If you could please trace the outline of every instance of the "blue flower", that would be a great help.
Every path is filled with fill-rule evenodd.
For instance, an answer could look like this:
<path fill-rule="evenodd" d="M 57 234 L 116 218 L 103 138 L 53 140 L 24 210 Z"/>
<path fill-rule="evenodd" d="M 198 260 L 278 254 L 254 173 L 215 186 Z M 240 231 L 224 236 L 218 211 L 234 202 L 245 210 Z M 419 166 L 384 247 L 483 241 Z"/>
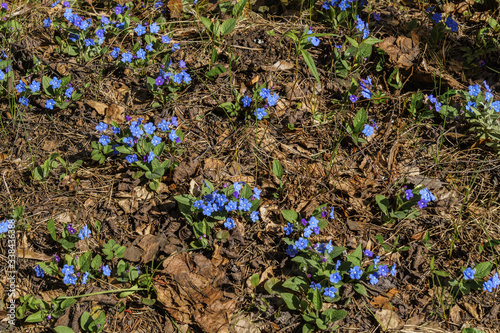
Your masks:
<path fill-rule="evenodd" d="M 314 290 L 317 289 L 318 289 L 320 292 L 322 288 L 320 283 L 316 283 L 313 281 L 312 280 L 310 287 L 310 288 Z"/>
<path fill-rule="evenodd" d="M 76 284 L 77 277 L 72 275 L 68 275 L 70 274 L 64 276 L 63 281 L 65 284 L 69 284 L 74 285 Z"/>
<path fill-rule="evenodd" d="M 74 265 L 67 265 L 65 264 L 62 269 L 61 271 L 63 273 L 61 274 L 68 275 L 74 274 Z"/>
<path fill-rule="evenodd" d="M 124 63 L 130 63 L 132 62 L 132 58 L 133 58 L 132 54 L 128 52 L 124 53 L 122 53 L 122 57 L 121 61 Z"/>
<path fill-rule="evenodd" d="M 110 142 L 109 136 L 105 135 L 102 135 L 99 140 L 99 143 L 103 145 L 103 146 L 107 146 L 111 141 Z"/>
<path fill-rule="evenodd" d="M 171 52 L 175 52 L 175 51 L 180 49 L 180 47 L 178 43 L 174 43 L 171 49 Z"/>
<path fill-rule="evenodd" d="M 375 269 L 376 267 L 377 269 L 377 265 L 380 261 L 380 256 L 375 256 L 377 257 L 373 259 Z"/>
<path fill-rule="evenodd" d="M 434 16 L 433 14 L 432 19 L 435 23 L 439 23 L 442 19 L 442 14 L 440 13 L 434 13 Z"/>
<path fill-rule="evenodd" d="M 374 128 L 371 126 L 367 124 L 365 124 L 364 129 L 363 128 L 362 133 L 367 137 L 368 137 L 374 134 Z"/>
<path fill-rule="evenodd" d="M 277 102 L 278 98 L 279 100 L 279 95 L 276 93 L 272 94 L 271 96 L 270 92 L 267 97 L 267 101 L 269 105 L 270 106 L 275 106 Z"/>
<path fill-rule="evenodd" d="M 452 17 L 450 15 L 446 20 L 445 25 L 450 28 L 452 32 L 454 32 L 458 31 L 458 23 L 454 21 Z"/>
<path fill-rule="evenodd" d="M 173 82 L 177 84 L 181 84 L 182 83 L 183 77 L 182 75 L 178 73 L 179 74 L 175 74 L 173 77 Z"/>
<path fill-rule="evenodd" d="M 214 211 L 213 206 L 210 204 L 209 204 L 202 206 L 203 214 L 203 215 L 208 216 L 210 216 Z"/>
<path fill-rule="evenodd" d="M 87 47 L 95 45 L 95 41 L 92 39 L 85 39 L 84 44 L 85 42 L 85 47 Z"/>
<path fill-rule="evenodd" d="M 337 290 L 335 287 L 326 287 L 324 290 L 324 296 L 327 297 L 334 298 L 335 296 L 335 292 L 336 294 Z"/>
<path fill-rule="evenodd" d="M 82 284 L 84 284 L 84 286 L 87 282 L 87 281 L 89 274 L 88 272 L 85 272 L 82 277 Z"/>
<path fill-rule="evenodd" d="M 463 271 L 464 279 L 465 280 L 474 280 L 475 270 L 469 267 L 467 269 Z"/>
<path fill-rule="evenodd" d="M 491 293 L 493 291 L 494 287 L 494 284 L 493 283 L 490 279 L 488 280 L 487 281 L 483 283 L 483 291 L 487 291 Z"/>
<path fill-rule="evenodd" d="M 155 21 L 154 23 L 152 23 L 149 27 L 151 33 L 155 34 L 159 32 L 160 28 Z"/>
<path fill-rule="evenodd" d="M 358 100 L 357 96 L 353 95 L 349 95 L 351 96 L 349 98 L 352 103 L 354 103 Z"/>
<path fill-rule="evenodd" d="M 347 10 L 346 9 L 351 7 L 349 3 L 345 0 L 342 0 L 339 5 L 339 8 L 343 11 Z"/>
<path fill-rule="evenodd" d="M 108 127 L 108 125 L 107 124 L 103 122 L 99 122 L 99 124 L 94 128 L 99 132 L 105 131 Z"/>
<path fill-rule="evenodd" d="M 28 106 L 29 105 L 29 101 L 27 97 L 21 96 L 19 99 L 19 103 L 24 106 Z"/>
<path fill-rule="evenodd" d="M 288 247 L 286 251 L 286 254 L 290 256 L 291 257 L 293 257 L 298 254 L 298 250 L 296 246 L 291 244 L 289 245 L 288 246 Z"/>
<path fill-rule="evenodd" d="M 201 209 L 204 203 L 203 200 L 198 200 L 194 202 L 193 205 L 194 208 Z"/>
<path fill-rule="evenodd" d="M 156 127 L 154 126 L 152 122 L 150 122 L 144 125 L 144 130 L 147 134 L 152 135 L 156 129 Z"/>
<path fill-rule="evenodd" d="M 237 202 L 235 201 L 229 201 L 227 205 L 225 207 L 226 211 L 229 212 L 237 210 Z"/>
<path fill-rule="evenodd" d="M 371 285 L 375 285 L 379 282 L 378 275 L 379 274 L 375 273 L 373 274 L 369 274 L 369 278 L 370 282 Z"/>
<path fill-rule="evenodd" d="M 249 211 L 252 205 L 251 204 L 249 200 L 245 198 L 240 198 L 239 203 L 239 210 L 245 211 Z"/>
<path fill-rule="evenodd" d="M 171 120 L 172 125 L 176 127 L 178 126 L 178 124 L 177 117 L 172 117 Z"/>
<path fill-rule="evenodd" d="M 287 236 L 291 234 L 292 234 L 293 230 L 293 224 L 292 224 L 288 222 L 287 224 L 288 225 L 284 227 L 284 230 Z"/>
<path fill-rule="evenodd" d="M 371 258 L 373 256 L 373 252 L 368 249 L 365 249 L 363 252 L 364 255 Z"/>
<path fill-rule="evenodd" d="M 73 90 L 73 87 L 68 87 L 65 92 L 64 94 L 68 99 L 71 98 Z"/>
<path fill-rule="evenodd" d="M 422 199 L 428 202 L 436 200 L 435 196 L 434 196 L 428 188 L 425 188 L 421 190 L 420 189 L 419 193 Z"/>
<path fill-rule="evenodd" d="M 89 238 L 91 234 L 91 230 L 85 225 L 80 231 L 78 235 L 79 239 L 82 240 L 85 238 Z"/>
<path fill-rule="evenodd" d="M 334 212 L 334 207 L 331 207 L 330 216 L 331 219 L 335 219 Z"/>
<path fill-rule="evenodd" d="M 150 52 L 154 51 L 153 46 L 153 45 L 154 44 L 150 43 L 146 45 L 145 49 L 149 52 Z"/>
<path fill-rule="evenodd" d="M 233 187 L 234 191 L 236 192 L 240 192 L 242 188 L 245 184 L 244 182 L 234 182 Z"/>
<path fill-rule="evenodd" d="M 253 211 L 250 215 L 250 217 L 253 223 L 254 221 L 254 223 L 257 222 L 259 219 L 259 212 L 257 211 Z"/>
<path fill-rule="evenodd" d="M 417 203 L 420 209 L 427 207 L 427 201 L 426 201 L 422 199 L 417 202 Z"/>
<path fill-rule="evenodd" d="M 270 92 L 270 89 L 264 88 L 263 87 L 259 93 L 259 96 L 263 98 L 261 99 L 265 99 L 269 96 Z"/>
<path fill-rule="evenodd" d="M 496 287 L 500 286 L 500 280 L 498 272 L 494 274 L 490 279 L 492 281 L 494 288 L 498 288 Z"/>
<path fill-rule="evenodd" d="M 374 11 L 373 16 L 376 21 L 380 21 L 381 19 L 380 14 L 375 12 Z"/>
<path fill-rule="evenodd" d="M 116 135 L 118 135 L 121 131 L 120 127 L 111 126 L 111 128 L 112 132 Z"/>
<path fill-rule="evenodd" d="M 133 155 L 128 155 L 126 158 L 127 162 L 131 164 L 131 163 L 139 161 L 138 160 L 137 155 L 135 154 L 131 154 Z"/>
<path fill-rule="evenodd" d="M 43 278 L 45 274 L 44 270 L 38 265 L 37 264 L 34 268 L 36 275 L 36 277 L 41 277 Z"/>
<path fill-rule="evenodd" d="M 0 71 L 0 81 L 4 79 L 5 78 L 5 74 L 1 69 Z"/>
<path fill-rule="evenodd" d="M 341 275 L 337 272 L 336 272 L 332 274 L 330 274 L 330 282 L 334 284 L 336 284 L 340 282 L 342 278 L 341 279 Z"/>
<path fill-rule="evenodd" d="M 79 35 L 74 33 L 70 33 L 68 37 L 72 42 L 76 42 L 79 38 Z"/>
<path fill-rule="evenodd" d="M 248 96 L 246 96 L 242 99 L 243 107 L 249 107 L 251 104 L 252 99 Z"/>
<path fill-rule="evenodd" d="M 111 268 L 110 270 L 109 265 L 104 265 L 106 266 L 102 266 L 102 271 L 103 275 L 107 276 L 109 277 L 111 273 Z"/>
<path fill-rule="evenodd" d="M 407 200 L 411 200 L 409 199 L 413 198 L 414 194 L 413 196 L 413 191 L 411 189 L 407 189 L 405 192 L 406 201 Z"/>
<path fill-rule="evenodd" d="M 167 35 L 163 35 L 165 36 L 162 36 L 161 41 L 162 39 L 162 43 L 167 44 L 171 42 L 171 38 Z"/>
<path fill-rule="evenodd" d="M 235 228 L 236 226 L 236 225 L 235 221 L 231 218 L 227 218 L 225 222 L 224 221 L 224 225 L 227 229 L 231 230 Z"/>
<path fill-rule="evenodd" d="M 142 24 L 138 24 L 134 30 L 137 35 L 137 36 L 141 36 L 145 34 L 146 33 L 146 29 Z"/>
<path fill-rule="evenodd" d="M 120 50 L 120 48 L 116 47 L 115 46 L 111 52 L 110 51 L 110 55 L 111 55 L 113 59 L 115 59 L 119 56 Z"/>
<path fill-rule="evenodd" d="M 378 268 L 378 274 L 384 277 L 388 275 L 389 273 L 389 269 L 387 265 L 380 265 Z"/>
<path fill-rule="evenodd" d="M 365 26 L 365 22 L 357 15 L 356 16 L 356 21 L 354 22 L 358 23 L 356 25 L 356 29 L 361 32 L 364 30 Z"/>
<path fill-rule="evenodd" d="M 476 102 L 468 101 L 466 106 L 466 110 L 470 112 L 473 112 L 473 109 L 471 108 L 475 108 L 477 107 Z"/>
<path fill-rule="evenodd" d="M 500 112 L 500 101 L 494 101 L 491 105 L 491 106 L 496 112 Z"/>
<path fill-rule="evenodd" d="M 16 88 L 19 94 L 20 93 L 21 93 L 25 91 L 26 89 L 26 87 L 23 81 L 21 80 L 19 80 L 19 82 L 16 86 Z"/>
<path fill-rule="evenodd" d="M 177 135 L 175 130 L 171 130 L 168 136 L 169 136 L 169 139 L 173 142 L 178 142 L 180 139 L 178 135 Z"/>
<path fill-rule="evenodd" d="M 148 153 L 147 158 L 147 162 L 150 163 L 152 162 L 155 157 L 154 151 L 153 153 L 152 151 Z"/>
<path fill-rule="evenodd" d="M 109 18 L 108 18 L 104 16 L 102 16 L 101 19 L 101 23 L 105 25 L 109 25 L 110 23 L 110 22 Z"/>
<path fill-rule="evenodd" d="M 161 141 L 161 138 L 157 137 L 158 136 L 153 136 L 152 141 L 151 139 L 151 143 L 156 147 Z"/>
<path fill-rule="evenodd" d="M 310 242 L 306 239 L 301 237 L 295 242 L 295 247 L 296 245 L 297 249 L 302 250 L 306 249 L 309 243 Z"/>
<path fill-rule="evenodd" d="M 163 132 L 167 131 L 168 129 L 169 131 L 169 125 L 170 127 L 171 123 L 167 121 L 162 119 L 158 125 L 158 128 Z"/>
<path fill-rule="evenodd" d="M 52 99 L 50 99 L 46 101 L 45 107 L 49 109 L 53 110 L 53 108 L 56 104 L 56 102 Z"/>
<path fill-rule="evenodd" d="M 261 119 L 267 115 L 267 114 L 266 110 L 263 108 L 257 108 L 254 113 L 254 114 L 257 118 L 259 120 L 263 120 Z"/>
<path fill-rule="evenodd" d="M 394 277 L 396 276 L 397 272 L 396 268 L 396 264 L 394 262 L 390 270 L 390 274 Z"/>
<path fill-rule="evenodd" d="M 50 18 L 45 18 L 47 19 L 44 19 L 43 23 L 45 28 L 50 27 L 50 26 L 52 22 Z"/>
<path fill-rule="evenodd" d="M 145 59 L 146 53 L 147 52 L 142 49 L 139 49 L 136 54 L 138 59 L 146 60 Z"/>
<path fill-rule="evenodd" d="M 260 195 L 262 191 L 263 190 L 260 190 L 256 187 L 254 187 L 253 190 L 253 197 L 258 200 L 260 200 Z"/>
<path fill-rule="evenodd" d="M 355 266 L 352 268 L 350 268 L 349 273 L 351 279 L 354 279 L 359 280 L 361 278 L 362 272 L 361 268 L 359 266 Z"/>
<path fill-rule="evenodd" d="M 479 85 L 477 84 L 473 85 L 475 86 L 469 86 L 469 95 L 472 96 L 478 96 L 481 91 L 481 89 Z"/>
<path fill-rule="evenodd" d="M 144 132 L 143 131 L 139 126 L 130 126 L 129 129 L 134 137 L 139 138 L 143 135 Z"/>

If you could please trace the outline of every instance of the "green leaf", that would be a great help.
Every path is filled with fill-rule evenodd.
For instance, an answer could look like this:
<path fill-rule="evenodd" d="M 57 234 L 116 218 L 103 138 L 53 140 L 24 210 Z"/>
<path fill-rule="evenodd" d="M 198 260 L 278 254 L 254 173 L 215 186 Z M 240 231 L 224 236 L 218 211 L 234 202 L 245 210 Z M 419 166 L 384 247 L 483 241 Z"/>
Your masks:
<path fill-rule="evenodd" d="M 349 255 L 346 256 L 346 260 L 354 265 L 359 266 L 361 266 L 362 254 L 362 249 L 361 245 L 359 245 L 354 252 Z"/>
<path fill-rule="evenodd" d="M 449 277 L 450 275 L 449 273 L 444 271 L 440 271 L 434 270 L 433 272 L 437 275 L 443 277 Z"/>
<path fill-rule="evenodd" d="M 346 38 L 350 43 L 353 47 L 358 48 L 359 45 L 357 41 L 354 39 L 346 35 L 345 38 L 346 36 Z"/>
<path fill-rule="evenodd" d="M 337 257 L 343 253 L 346 249 L 345 247 L 333 247 L 332 251 L 328 254 L 329 257 L 333 259 Z"/>
<path fill-rule="evenodd" d="M 264 288 L 268 293 L 272 295 L 276 293 L 276 292 L 273 288 L 274 285 L 280 281 L 277 278 L 273 277 L 269 278 L 264 284 Z"/>
<path fill-rule="evenodd" d="M 376 195 L 375 199 L 379 207 L 385 215 L 388 215 L 388 210 L 389 202 L 385 196 L 383 195 Z"/>
<path fill-rule="evenodd" d="M 60 308 L 62 310 L 64 310 L 70 307 L 76 303 L 77 301 L 77 300 L 73 298 L 69 298 L 67 299 L 66 299 L 61 303 Z"/>
<path fill-rule="evenodd" d="M 293 223 L 297 221 L 298 215 L 294 210 L 282 210 L 281 212 L 285 220 L 286 220 L 289 222 Z"/>
<path fill-rule="evenodd" d="M 322 307 L 323 303 L 322 300 L 321 291 L 318 289 L 314 289 L 312 293 L 313 293 L 312 302 L 316 310 L 320 311 Z"/>
<path fill-rule="evenodd" d="M 54 221 L 52 218 L 48 221 L 47 226 L 47 228 L 50 234 L 52 239 L 55 241 L 57 240 L 57 237 L 55 227 Z"/>
<path fill-rule="evenodd" d="M 211 21 L 207 18 L 200 16 L 200 20 L 207 30 L 211 32 L 213 35 L 213 25 Z"/>
<path fill-rule="evenodd" d="M 318 83 L 321 84 L 317 70 L 314 61 L 311 56 L 306 50 L 302 49 L 301 48 L 301 53 L 304 59 L 304 60 L 308 66 L 315 78 Z"/>
<path fill-rule="evenodd" d="M 89 326 L 92 322 L 91 314 L 86 311 L 81 315 L 80 320 L 80 325 L 83 330 L 87 331 Z"/>
<path fill-rule="evenodd" d="M 474 328 L 465 328 L 460 332 L 463 333 L 485 333 L 484 331 Z"/>
<path fill-rule="evenodd" d="M 91 263 L 92 255 L 92 251 L 89 251 L 85 253 L 78 258 L 78 266 L 80 267 L 80 271 L 82 271 L 84 272 L 89 270 Z"/>
<path fill-rule="evenodd" d="M 290 290 L 297 291 L 304 290 L 307 286 L 308 285 L 304 278 L 295 276 L 286 280 L 282 285 L 285 288 L 292 289 Z"/>
<path fill-rule="evenodd" d="M 281 293 L 281 295 L 287 306 L 290 310 L 296 310 L 300 308 L 300 302 L 299 298 L 295 295 L 290 293 Z"/>
<path fill-rule="evenodd" d="M 101 261 L 101 257 L 98 253 L 93 259 L 91 263 L 91 267 L 95 270 L 98 270 L 100 268 L 102 260 Z"/>
<path fill-rule="evenodd" d="M 372 45 L 374 44 L 383 42 L 384 41 L 376 38 L 371 37 L 364 39 L 362 42 L 362 44 Z"/>
<path fill-rule="evenodd" d="M 283 175 L 283 168 L 281 164 L 278 160 L 274 159 L 272 163 L 272 171 L 273 173 L 277 178 L 281 180 Z"/>
<path fill-rule="evenodd" d="M 42 315 L 42 312 L 40 311 L 37 312 L 32 314 L 25 319 L 25 322 L 28 323 L 35 323 L 43 321 L 45 319 Z"/>
<path fill-rule="evenodd" d="M 347 312 L 343 310 L 336 310 L 331 308 L 322 312 L 322 316 L 325 318 L 325 322 L 328 323 L 332 323 L 336 321 L 340 320 L 346 317 L 347 316 Z"/>
<path fill-rule="evenodd" d="M 234 17 L 239 18 L 242 13 L 246 4 L 247 4 L 247 0 L 239 0 L 234 6 L 232 12 Z"/>
<path fill-rule="evenodd" d="M 227 71 L 227 69 L 223 67 L 223 66 L 219 64 L 213 68 L 205 74 L 208 77 L 214 77 L 219 75 Z"/>
<path fill-rule="evenodd" d="M 289 31 L 288 31 L 283 35 L 290 38 L 294 41 L 297 42 L 299 42 L 299 40 L 296 34 L 297 32 L 293 30 Z"/>
<path fill-rule="evenodd" d="M 365 109 L 363 108 L 361 108 L 357 113 L 353 120 L 354 133 L 356 133 L 356 134 L 361 132 L 364 126 L 367 122 L 367 114 Z"/>
<path fill-rule="evenodd" d="M 233 32 L 237 22 L 235 18 L 229 18 L 223 22 L 220 28 L 221 34 L 223 35 L 227 35 Z"/>
<path fill-rule="evenodd" d="M 356 283 L 354 286 L 354 290 L 358 293 L 364 296 L 368 296 L 368 294 L 365 287 L 361 284 L 360 283 Z"/>
<path fill-rule="evenodd" d="M 56 326 L 58 327 L 54 327 L 55 332 L 58 333 L 74 333 L 74 331 L 70 328 L 66 326 Z"/>
<path fill-rule="evenodd" d="M 256 273 L 252 275 L 250 280 L 251 284 L 254 288 L 257 288 L 258 284 L 259 284 L 260 278 L 259 274 Z"/>
<path fill-rule="evenodd" d="M 491 262 L 483 262 L 478 264 L 474 267 L 475 273 L 475 279 L 481 279 L 485 277 L 491 272 L 493 265 Z"/>
<path fill-rule="evenodd" d="M 315 325 L 314 325 L 310 323 L 306 323 L 302 328 L 302 333 L 310 333 L 314 332 L 315 328 Z"/>

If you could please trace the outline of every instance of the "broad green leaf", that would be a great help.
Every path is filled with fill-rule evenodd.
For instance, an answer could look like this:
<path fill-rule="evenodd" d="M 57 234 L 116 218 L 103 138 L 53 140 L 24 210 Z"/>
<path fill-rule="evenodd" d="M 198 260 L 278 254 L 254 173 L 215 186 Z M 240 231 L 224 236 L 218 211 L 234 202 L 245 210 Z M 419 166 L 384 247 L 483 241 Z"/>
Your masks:
<path fill-rule="evenodd" d="M 52 218 L 48 221 L 47 226 L 47 228 L 50 234 L 52 239 L 55 241 L 57 240 L 57 237 L 55 227 L 54 221 Z"/>
<path fill-rule="evenodd" d="M 290 289 L 294 291 L 299 291 L 306 288 L 308 284 L 307 283 L 304 279 L 305 278 L 295 276 L 288 279 L 281 285 L 285 288 L 286 288 Z"/>
<path fill-rule="evenodd" d="M 353 125 L 355 134 L 356 133 L 360 133 L 367 122 L 367 114 L 365 109 L 363 108 L 361 108 L 357 113 L 353 120 Z"/>
<path fill-rule="evenodd" d="M 62 310 L 64 310 L 75 304 L 77 301 L 77 300 L 73 298 L 70 298 L 66 299 L 61 303 L 60 308 Z"/>
<path fill-rule="evenodd" d="M 234 17 L 239 18 L 242 13 L 246 4 L 247 4 L 247 0 L 239 0 L 234 6 L 232 12 Z"/>
<path fill-rule="evenodd" d="M 66 326 L 56 326 L 58 327 L 54 327 L 55 332 L 58 333 L 74 333 L 74 331 L 70 328 Z"/>
<path fill-rule="evenodd" d="M 332 323 L 336 321 L 340 320 L 346 317 L 347 316 L 347 312 L 343 310 L 336 310 L 332 308 L 331 308 L 322 312 L 322 316 L 324 317 L 326 323 Z"/>
<path fill-rule="evenodd" d="M 314 61 L 311 56 L 306 50 L 302 49 L 301 48 L 301 53 L 304 59 L 304 60 L 308 66 L 318 83 L 321 84 L 319 77 Z"/>
<path fill-rule="evenodd" d="M 300 302 L 299 298 L 295 295 L 290 293 L 281 293 L 281 295 L 287 306 L 290 310 L 296 310 L 300 308 Z"/>
<path fill-rule="evenodd" d="M 318 289 L 314 289 L 312 293 L 313 295 L 312 299 L 312 303 L 314 306 L 316 310 L 320 311 L 322 308 L 323 303 L 322 300 L 321 291 Z"/>
<path fill-rule="evenodd" d="M 477 264 L 474 268 L 476 272 L 475 273 L 475 278 L 477 279 L 481 279 L 485 277 L 491 272 L 493 265 L 491 262 L 484 262 Z"/>
<path fill-rule="evenodd" d="M 35 323 L 43 321 L 45 319 L 42 315 L 42 312 L 40 311 L 37 312 L 32 314 L 25 319 L 25 322 L 28 323 Z"/>
<path fill-rule="evenodd" d="M 349 41 L 351 45 L 357 48 L 358 48 L 359 45 L 357 41 L 354 39 L 346 35 L 347 36 L 345 36 L 348 41 Z"/>
<path fill-rule="evenodd" d="M 368 294 L 365 287 L 361 284 L 360 283 L 356 283 L 354 286 L 354 290 L 358 293 L 364 296 L 368 296 Z"/>
<path fill-rule="evenodd" d="M 372 45 L 374 44 L 383 42 L 383 40 L 378 39 L 371 37 L 367 38 L 362 41 L 362 44 Z"/>
<path fill-rule="evenodd" d="M 235 18 L 229 18 L 223 22 L 220 28 L 221 34 L 223 35 L 227 35 L 233 32 L 237 22 Z"/>
<path fill-rule="evenodd" d="M 385 196 L 381 195 L 376 195 L 375 199 L 379 207 L 385 215 L 388 215 L 388 210 L 389 202 Z"/>
<path fill-rule="evenodd" d="M 285 220 L 286 220 L 289 222 L 293 223 L 297 221 L 298 215 L 294 210 L 282 210 L 281 212 Z"/>
<path fill-rule="evenodd" d="M 259 274 L 256 273 L 252 275 L 250 280 L 251 284 L 254 288 L 257 288 L 258 284 L 259 284 L 260 278 Z"/>
<path fill-rule="evenodd" d="M 281 164 L 278 160 L 274 159 L 272 163 L 272 171 L 273 173 L 277 178 L 281 180 L 281 179 L 283 175 L 283 168 Z"/>

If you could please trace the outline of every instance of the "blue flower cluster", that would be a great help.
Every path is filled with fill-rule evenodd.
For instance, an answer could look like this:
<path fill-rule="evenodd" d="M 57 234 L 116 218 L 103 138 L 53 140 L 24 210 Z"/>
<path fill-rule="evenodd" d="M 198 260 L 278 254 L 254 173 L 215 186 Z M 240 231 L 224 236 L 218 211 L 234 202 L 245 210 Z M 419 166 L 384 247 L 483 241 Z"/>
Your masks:
<path fill-rule="evenodd" d="M 469 98 L 467 98 L 467 104 L 465 105 L 465 109 L 470 112 L 474 112 L 475 109 L 477 112 L 479 107 L 482 106 L 486 111 L 491 109 L 498 113 L 500 110 L 500 101 L 493 101 L 493 95 L 491 89 L 485 80 L 483 84 L 485 88 L 484 96 L 482 93 L 482 90 L 479 84 L 476 84 L 469 86 L 468 91 Z"/>
<path fill-rule="evenodd" d="M 441 110 L 442 103 L 439 102 L 436 97 L 435 98 L 432 94 L 428 96 L 428 100 L 433 104 L 436 111 L 438 112 L 442 111 Z M 432 107 L 431 108 L 432 110 Z"/>
<path fill-rule="evenodd" d="M 356 29 L 361 32 L 362 32 L 362 39 L 366 39 L 369 35 L 369 28 L 368 23 L 364 22 L 357 14 L 356 17 Z"/>
<path fill-rule="evenodd" d="M 179 125 L 176 117 L 172 117 L 170 121 L 161 120 L 156 127 L 151 121 L 145 124 L 142 124 L 142 118 L 140 118 L 136 121 L 131 121 L 129 128 L 124 130 L 119 127 L 111 126 L 112 133 L 119 137 L 114 141 L 118 142 L 112 146 L 114 148 L 118 147 L 120 142 L 129 147 L 134 147 L 141 140 L 151 143 L 153 149 L 161 143 L 162 139 L 155 134 L 161 135 L 159 133 L 155 132 L 157 128 L 162 132 L 167 134 L 170 141 L 174 143 L 180 143 L 181 139 L 177 133 L 176 127 Z M 99 143 L 104 147 L 110 144 L 111 142 L 109 135 L 103 134 L 108 128 L 108 124 L 101 122 L 94 128 L 102 134 L 99 139 Z M 144 153 L 143 162 L 151 163 L 156 156 L 154 152 L 151 150 Z M 128 163 L 133 163 L 139 161 L 137 154 L 126 154 L 125 158 Z M 114 154 L 118 155 L 120 153 L 115 149 Z M 126 117 L 129 122 L 131 117 Z M 141 149 L 143 149 L 145 145 L 141 145 Z"/>
<path fill-rule="evenodd" d="M 419 191 L 420 196 L 420 200 L 418 201 L 418 205 L 420 209 L 427 207 L 427 203 L 432 202 L 430 201 L 434 201 L 437 199 L 435 197 L 428 188 L 425 188 Z"/>
<path fill-rule="evenodd" d="M 500 285 L 500 280 L 498 272 L 497 271 L 494 275 L 485 282 L 483 284 L 483 291 L 493 292 L 493 289 L 498 288 Z"/>
<path fill-rule="evenodd" d="M 202 213 L 206 217 L 212 216 L 213 213 L 217 212 L 221 212 L 225 214 L 229 214 L 232 212 L 237 212 L 240 214 L 244 212 L 251 212 L 254 200 L 260 200 L 260 195 L 262 191 L 255 187 L 254 186 L 252 196 L 248 199 L 240 196 L 240 193 L 245 185 L 245 182 L 235 182 L 232 186 L 234 192 L 228 197 L 227 193 L 222 193 L 216 190 L 211 193 L 204 195 L 202 199 L 196 200 L 192 205 L 195 210 Z M 227 217 L 224 225 L 227 229 L 231 230 L 236 227 L 236 223 L 234 219 Z M 254 223 L 259 221 L 259 212 L 255 210 L 250 213 L 249 217 Z"/>
<path fill-rule="evenodd" d="M 314 36 L 312 37 L 308 37 L 307 40 L 309 42 L 314 46 L 317 47 L 320 43 L 320 39 L 318 37 Z M 308 35 L 313 34 L 312 27 L 307 31 L 307 33 Z"/>
<path fill-rule="evenodd" d="M 341 11 L 345 11 L 348 9 L 346 8 L 351 8 L 351 4 L 356 1 L 354 0 L 340 0 L 342 1 L 336 0 L 328 0 L 330 1 L 325 1 L 322 7 L 327 10 L 331 8 L 335 8 L 337 7 L 341 9 Z M 365 1 L 360 1 L 362 2 L 361 5 L 362 6 L 364 5 Z"/>
<path fill-rule="evenodd" d="M 263 101 L 268 102 L 262 107 L 257 107 L 254 112 L 254 114 L 258 120 L 261 120 L 268 115 L 266 108 L 271 107 L 276 105 L 279 98 L 279 95 L 276 93 L 271 93 L 271 89 L 266 89 L 268 88 L 262 87 L 258 95 L 254 95 L 256 99 L 256 102 Z M 244 96 L 241 101 L 243 103 L 243 107 L 251 107 L 252 98 L 248 96 Z"/>
<path fill-rule="evenodd" d="M 372 95 L 372 93 L 370 89 L 373 85 L 370 77 L 369 76 L 365 79 L 361 79 L 360 85 L 362 89 L 362 93 L 361 91 L 362 96 L 368 99 L 370 99 Z"/>
<path fill-rule="evenodd" d="M 192 80 L 190 74 L 182 68 L 186 68 L 186 63 L 182 60 L 179 61 L 179 66 L 182 70 L 177 73 L 172 67 L 172 62 L 170 61 L 167 65 L 165 69 L 160 69 L 158 76 L 156 79 L 156 85 L 158 86 L 158 90 L 166 81 L 166 84 L 169 84 L 171 80 L 174 84 L 180 85 L 183 83 L 190 84 Z"/>
<path fill-rule="evenodd" d="M 439 24 L 443 19 L 442 13 L 436 12 L 434 12 L 436 7 L 432 6 L 428 8 L 427 7 L 426 11 L 429 15 L 429 16 L 434 23 Z M 445 22 L 445 25 L 453 32 L 457 32 L 458 30 L 458 23 L 450 16 L 448 16 Z"/>

